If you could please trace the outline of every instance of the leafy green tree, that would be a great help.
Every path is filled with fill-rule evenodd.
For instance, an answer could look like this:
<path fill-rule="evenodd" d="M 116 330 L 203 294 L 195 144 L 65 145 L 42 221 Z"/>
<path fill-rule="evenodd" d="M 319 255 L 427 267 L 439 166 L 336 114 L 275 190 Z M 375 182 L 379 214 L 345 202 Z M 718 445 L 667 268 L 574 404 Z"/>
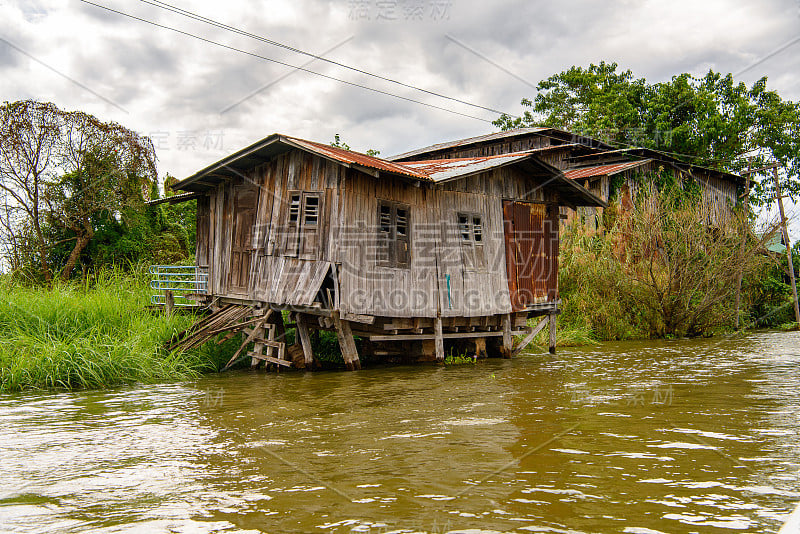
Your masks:
<path fill-rule="evenodd" d="M 49 185 L 46 196 L 48 215 L 52 225 L 62 227 L 74 235 L 74 244 L 63 265 L 60 276 L 64 280 L 69 279 L 82 253 L 94 236 L 100 220 L 107 226 L 115 226 L 123 211 L 133 203 L 142 202 L 142 187 L 147 184 L 146 179 L 136 173 L 119 168 L 115 153 L 103 152 L 98 148 L 94 148 L 91 152 L 81 155 L 79 165 L 75 170 L 64 175 Z"/>
<path fill-rule="evenodd" d="M 615 145 L 633 145 L 665 151 L 687 162 L 737 172 L 751 164 L 756 169 L 776 160 L 784 169 L 782 184 L 784 192 L 797 197 L 800 191 L 800 104 L 782 99 L 776 92 L 767 90 L 767 77 L 762 78 L 749 87 L 743 83 L 736 83 L 731 74 L 725 75 L 711 71 L 699 78 L 686 73 L 675 76 L 668 82 L 650 84 L 643 78 L 636 78 L 630 70 L 620 72 L 616 63 L 602 63 L 585 68 L 574 66 L 539 83 L 536 98 L 522 100 L 524 111 L 520 117 L 502 116 L 493 124 L 503 129 L 540 125 L 562 129 L 605 140 Z M 755 203 L 768 201 L 774 192 L 771 179 L 755 181 L 754 199 Z M 762 178 L 771 178 L 768 174 L 762 173 Z"/>
<path fill-rule="evenodd" d="M 149 260 L 167 263 L 186 259 L 194 247 L 194 202 L 176 205 L 145 206 L 144 200 L 159 196 L 154 149 L 150 140 L 116 123 L 104 122 L 83 112 L 61 110 L 51 103 L 23 101 L 0 105 L 0 241 L 5 243 L 8 264 L 35 280 L 40 276 L 48 282 L 58 270 L 62 279 L 69 279 L 78 266 L 84 272 L 97 267 Z"/>

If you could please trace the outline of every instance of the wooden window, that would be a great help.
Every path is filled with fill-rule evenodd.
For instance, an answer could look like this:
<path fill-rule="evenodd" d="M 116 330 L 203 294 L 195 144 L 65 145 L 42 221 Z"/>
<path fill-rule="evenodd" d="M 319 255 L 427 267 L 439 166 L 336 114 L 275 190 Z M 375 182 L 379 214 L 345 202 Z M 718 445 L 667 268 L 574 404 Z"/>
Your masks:
<path fill-rule="evenodd" d="M 319 231 L 321 224 L 322 196 L 320 192 L 288 191 L 288 212 L 286 220 L 283 244 L 282 249 L 283 255 L 311 259 L 317 258 L 320 240 Z"/>
<path fill-rule="evenodd" d="M 482 270 L 486 269 L 486 261 L 484 249 L 484 220 L 482 215 L 470 213 L 458 213 L 457 215 L 462 257 L 465 269 L 470 270 Z"/>
<path fill-rule="evenodd" d="M 305 200 L 303 208 L 303 226 L 316 226 L 319 221 L 319 195 L 317 194 L 306 193 L 304 196 Z"/>
<path fill-rule="evenodd" d="M 390 201 L 378 200 L 378 206 L 377 251 L 376 255 L 377 265 L 391 267 L 409 267 L 411 259 L 410 234 L 410 209 L 408 205 Z"/>

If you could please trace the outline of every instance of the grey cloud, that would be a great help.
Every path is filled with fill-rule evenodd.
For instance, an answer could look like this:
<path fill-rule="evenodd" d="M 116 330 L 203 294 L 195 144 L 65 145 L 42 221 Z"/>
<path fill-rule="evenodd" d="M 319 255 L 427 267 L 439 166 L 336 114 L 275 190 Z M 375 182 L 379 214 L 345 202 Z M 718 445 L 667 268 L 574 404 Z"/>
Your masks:
<path fill-rule="evenodd" d="M 631 0 L 611 3 L 584 0 L 567 3 L 522 0 L 498 2 L 453 1 L 447 20 L 377 22 L 350 19 L 347 1 L 297 0 L 294 14 L 288 16 L 258 2 L 218 9 L 217 4 L 192 4 L 192 10 L 248 31 L 317 53 L 353 34 L 354 40 L 331 55 L 342 62 L 469 101 L 518 114 L 520 98 L 535 96 L 532 88 L 445 38 L 450 34 L 532 84 L 572 66 L 612 60 L 655 83 L 685 71 L 701 74 L 709 67 L 731 73 L 783 43 L 800 30 L 796 0 L 765 0 L 756 11 L 744 0 L 732 1 L 720 9 L 718 26 L 699 21 L 694 12 L 709 4 L 676 1 L 671 4 L 651 4 L 661 9 L 658 17 L 649 11 L 649 4 Z M 58 37 L 36 33 L 36 14 L 31 15 L 31 48 L 51 52 L 55 43 L 69 54 L 69 73 L 131 107 L 131 117 L 115 117 L 144 131 L 168 128 L 222 127 L 229 134 L 231 151 L 246 143 L 278 130 L 328 143 L 336 131 L 355 149 L 378 148 L 386 156 L 435 142 L 494 131 L 494 126 L 297 72 L 221 116 L 218 111 L 290 70 L 282 67 L 77 3 L 48 16 L 78 15 L 78 25 Z M 109 5 L 298 66 L 308 58 L 167 13 L 150 6 L 101 0 Z M 798 53 L 794 48 L 769 60 L 743 78 L 750 82 L 765 73 L 786 98 L 798 98 Z M 366 77 L 329 65 L 314 63 L 311 69 L 493 120 L 489 113 Z M 17 56 L 0 45 L 0 68 L 5 76 L 20 78 L 30 74 L 34 85 L 50 78 L 40 72 L 26 69 Z M 216 157 L 172 151 L 161 154 L 161 170 L 185 175 L 196 162 Z M 69 40 L 71 32 L 97 34 L 99 49 L 82 49 Z M 54 97 L 75 103 L 75 91 L 58 85 Z M 115 31 L 113 38 L 102 37 L 111 23 Z M 739 37 L 731 46 L 731 33 Z M 94 102 L 90 94 L 81 101 Z"/>

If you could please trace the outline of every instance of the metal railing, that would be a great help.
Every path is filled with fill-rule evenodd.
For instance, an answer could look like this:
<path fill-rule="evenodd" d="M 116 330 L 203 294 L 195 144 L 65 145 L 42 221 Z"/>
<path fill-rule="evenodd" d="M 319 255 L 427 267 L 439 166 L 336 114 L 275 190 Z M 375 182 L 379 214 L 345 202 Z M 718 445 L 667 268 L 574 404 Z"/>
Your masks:
<path fill-rule="evenodd" d="M 208 285 L 208 268 L 191 265 L 154 265 L 149 268 L 152 279 L 149 286 L 154 292 L 151 296 L 151 304 L 164 306 L 166 302 L 166 291 L 171 291 L 174 298 L 174 307 L 196 307 L 200 303 L 193 296 L 206 294 Z"/>

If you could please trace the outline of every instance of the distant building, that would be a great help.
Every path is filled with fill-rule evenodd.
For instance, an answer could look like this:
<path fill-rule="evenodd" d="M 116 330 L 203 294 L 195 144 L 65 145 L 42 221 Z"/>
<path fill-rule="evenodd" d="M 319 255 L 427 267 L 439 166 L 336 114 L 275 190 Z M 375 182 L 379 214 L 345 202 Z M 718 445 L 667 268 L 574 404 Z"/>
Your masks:
<path fill-rule="evenodd" d="M 537 158 L 559 169 L 569 178 L 577 181 L 606 203 L 616 202 L 618 208 L 623 211 L 631 208 L 636 197 L 642 192 L 653 193 L 659 178 L 667 175 L 679 182 L 683 179 L 693 179 L 701 188 L 700 209 L 710 226 L 717 226 L 730 220 L 732 209 L 738 202 L 744 190 L 745 179 L 740 176 L 723 171 L 685 163 L 663 152 L 637 147 L 617 149 L 599 140 L 552 128 L 536 127 L 505 131 L 424 147 L 388 159 L 398 163 L 431 158 L 454 158 L 495 155 L 526 150 L 534 151 Z M 580 206 L 562 208 L 562 213 L 568 222 L 579 221 L 590 229 L 597 229 L 602 224 L 603 207 Z"/>

